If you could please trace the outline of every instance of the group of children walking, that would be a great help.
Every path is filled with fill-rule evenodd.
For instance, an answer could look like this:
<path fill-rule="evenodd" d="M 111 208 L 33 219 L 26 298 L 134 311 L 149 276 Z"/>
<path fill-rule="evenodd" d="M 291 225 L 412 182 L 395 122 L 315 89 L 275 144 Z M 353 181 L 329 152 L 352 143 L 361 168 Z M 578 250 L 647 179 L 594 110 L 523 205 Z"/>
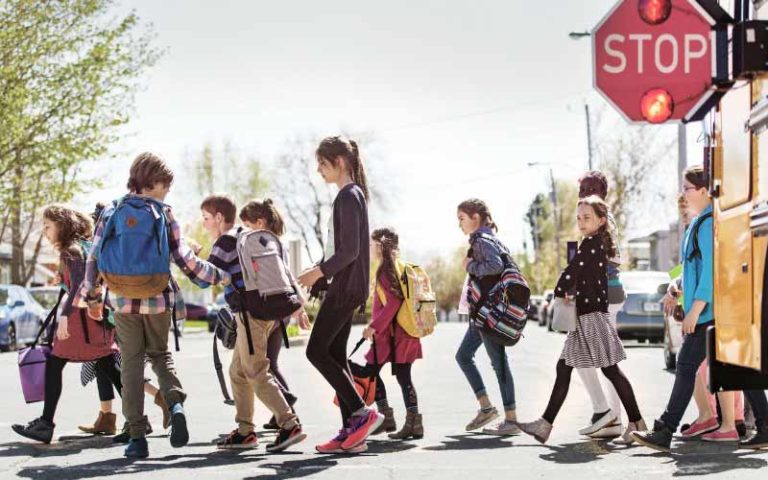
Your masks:
<path fill-rule="evenodd" d="M 310 329 L 303 292 L 322 298 L 306 350 L 306 357 L 335 391 L 342 420 L 337 435 L 314 447 L 318 453 L 365 453 L 369 436 L 389 431 L 391 439 L 422 439 L 425 430 L 412 375 L 412 364 L 423 356 L 420 337 L 411 334 L 398 319 L 409 299 L 403 289 L 405 265 L 399 257 L 399 236 L 393 228 L 369 229 L 367 180 L 357 143 L 344 137 L 328 137 L 316 149 L 318 174 L 338 188 L 328 225 L 328 238 L 323 260 L 294 279 L 280 239 L 286 229 L 281 214 L 271 200 L 252 200 L 239 209 L 227 195 L 211 195 L 201 203 L 203 226 L 214 242 L 208 261 L 198 258 L 199 248 L 184 239 L 170 207 L 164 203 L 175 176 L 160 158 L 148 152 L 138 156 L 130 168 L 128 194 L 96 215 L 95 229 L 89 216 L 61 206 L 49 206 L 44 213 L 44 235 L 60 254 L 62 286 L 65 294 L 46 367 L 43 416 L 13 429 L 20 435 L 49 444 L 53 437 L 55 412 L 62 390 L 62 371 L 67 362 L 87 362 L 98 381 L 102 409 L 94 425 L 80 428 L 97 433 L 115 434 L 115 415 L 111 412 L 112 388 L 121 395 L 126 427 L 116 440 L 126 442 L 125 457 L 147 458 L 149 426 L 144 411 L 144 392 L 149 392 L 161 408 L 172 447 L 186 446 L 189 436 L 184 403 L 186 397 L 167 344 L 170 329 L 185 313 L 179 287 L 168 269 L 171 261 L 200 288 L 223 284 L 228 307 L 237 319 L 237 337 L 229 373 L 234 397 L 236 427 L 216 445 L 223 449 L 244 449 L 258 446 L 253 407 L 256 397 L 273 416 L 264 427 L 277 430 L 277 436 L 265 448 L 271 452 L 284 450 L 307 438 L 294 406 L 297 401 L 278 365 L 285 324 L 292 319 L 303 329 Z M 514 380 L 505 347 L 485 333 L 477 321 L 471 321 L 455 356 L 480 407 L 465 429 L 500 436 L 528 434 L 544 444 L 567 395 L 573 370 L 577 370 L 593 401 L 592 421 L 578 433 L 627 445 L 635 443 L 666 450 L 692 395 L 695 376 L 704 355 L 703 331 L 712 321 L 712 238 L 701 168 L 689 169 L 683 189 L 693 210 L 698 252 L 693 252 L 691 227 L 683 242 L 685 307 L 684 340 L 670 404 L 648 432 L 631 384 L 618 364 L 627 357 L 616 330 L 616 316 L 625 298 L 618 271 L 621 263 L 616 227 L 605 199 L 609 189 L 604 175 L 591 171 L 580 180 L 577 223 L 583 239 L 557 282 L 555 296 L 578 315 L 556 363 L 554 387 L 542 417 L 530 422 L 518 422 Z M 457 206 L 458 227 L 468 237 L 469 247 L 463 267 L 484 295 L 498 284 L 510 252 L 495 234 L 497 228 L 487 204 L 471 198 Z M 353 317 L 367 302 L 372 293 L 372 320 L 362 335 L 371 342 L 363 375 L 376 378 L 374 399 L 362 398 L 348 362 L 348 343 Z M 734 440 L 732 429 L 733 394 L 722 394 L 723 422 L 701 416 L 683 435 L 707 434 L 706 441 Z M 399 384 L 407 411 L 400 431 L 379 372 L 388 361 Z M 489 356 L 501 393 L 503 416 L 492 404 L 474 357 L 482 344 Z M 746 392 L 758 422 L 758 433 L 743 444 L 754 449 L 768 446 L 764 392 Z M 255 272 L 283 280 L 283 289 L 264 291 L 258 298 L 246 295 L 257 282 Z M 138 280 L 131 268 L 156 255 L 160 266 Z M 256 238 L 266 253 L 244 255 L 250 238 Z M 154 391 L 143 373 L 150 362 L 160 384 Z M 378 266 L 373 283 L 369 281 L 371 256 Z M 598 368 L 608 381 L 605 393 L 597 374 Z M 628 425 L 622 426 L 621 405 L 627 413 Z M 131 257 L 135 244 L 144 245 L 135 258 Z M 469 314 L 475 318 L 479 307 L 472 304 Z"/>

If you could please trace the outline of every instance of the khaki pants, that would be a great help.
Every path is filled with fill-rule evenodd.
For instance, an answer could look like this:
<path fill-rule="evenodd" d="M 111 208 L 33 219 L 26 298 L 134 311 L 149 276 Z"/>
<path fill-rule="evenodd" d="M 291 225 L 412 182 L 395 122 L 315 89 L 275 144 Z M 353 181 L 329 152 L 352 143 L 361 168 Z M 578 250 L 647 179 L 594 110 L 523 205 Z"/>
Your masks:
<path fill-rule="evenodd" d="M 171 320 L 171 311 L 166 313 L 149 315 L 115 313 L 117 334 L 122 357 L 121 368 L 123 414 L 127 421 L 131 438 L 140 438 L 146 435 L 146 422 L 144 416 L 144 381 L 145 357 L 148 357 L 157 376 L 160 389 L 169 406 L 182 402 L 186 397 L 176 373 L 172 356 L 167 344 Z"/>
<path fill-rule="evenodd" d="M 254 354 L 250 354 L 245 326 L 242 322 L 242 317 L 238 313 L 237 334 L 237 339 L 229 372 L 236 409 L 236 420 L 240 435 L 246 435 L 254 430 L 254 395 L 270 410 L 275 417 L 278 425 L 282 428 L 290 429 L 297 424 L 296 417 L 285 399 L 269 369 L 270 363 L 266 353 L 269 335 L 275 325 L 275 321 L 265 321 L 255 319 L 249 315 L 247 316 L 250 328 Z"/>

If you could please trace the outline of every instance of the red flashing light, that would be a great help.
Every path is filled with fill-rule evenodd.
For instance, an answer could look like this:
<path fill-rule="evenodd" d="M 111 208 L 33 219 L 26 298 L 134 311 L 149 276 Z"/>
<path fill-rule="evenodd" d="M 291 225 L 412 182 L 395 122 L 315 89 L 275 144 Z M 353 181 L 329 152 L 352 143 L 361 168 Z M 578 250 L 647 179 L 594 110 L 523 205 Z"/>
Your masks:
<path fill-rule="evenodd" d="M 666 21 L 670 15 L 672 7 L 672 0 L 638 0 L 638 12 L 643 21 L 651 25 L 658 25 Z"/>
<path fill-rule="evenodd" d="M 670 94 L 665 90 L 660 88 L 656 88 L 650 90 L 644 94 L 641 100 L 641 111 L 642 115 L 648 122 L 656 124 L 663 123 L 669 119 L 672 115 L 674 110 L 674 102 Z"/>

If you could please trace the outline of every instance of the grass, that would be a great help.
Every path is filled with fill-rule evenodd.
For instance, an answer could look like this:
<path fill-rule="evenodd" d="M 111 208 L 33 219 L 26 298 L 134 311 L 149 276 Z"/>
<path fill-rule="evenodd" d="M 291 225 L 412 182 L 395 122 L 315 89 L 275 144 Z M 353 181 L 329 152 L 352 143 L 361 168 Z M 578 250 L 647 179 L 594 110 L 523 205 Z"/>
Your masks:
<path fill-rule="evenodd" d="M 194 328 L 207 329 L 208 327 L 208 322 L 205 320 L 187 320 L 185 323 L 185 328 Z"/>

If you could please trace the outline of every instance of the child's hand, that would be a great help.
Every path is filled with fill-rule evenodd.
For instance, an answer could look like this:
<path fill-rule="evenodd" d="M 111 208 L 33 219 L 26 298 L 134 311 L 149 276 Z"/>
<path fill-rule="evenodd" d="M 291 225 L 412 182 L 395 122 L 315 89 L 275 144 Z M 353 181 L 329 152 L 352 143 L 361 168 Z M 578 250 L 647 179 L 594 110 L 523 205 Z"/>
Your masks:
<path fill-rule="evenodd" d="M 68 330 L 68 318 L 63 316 L 59 318 L 56 334 L 56 338 L 60 340 L 67 340 L 70 336 Z"/>
<path fill-rule="evenodd" d="M 564 298 L 564 301 L 566 305 L 571 305 L 574 301 L 574 296 L 570 295 L 566 295 Z"/>
<path fill-rule="evenodd" d="M 699 318 L 699 314 L 692 311 L 686 315 L 683 321 L 682 326 L 682 334 L 690 334 L 694 333 Z"/>
<path fill-rule="evenodd" d="M 303 307 L 293 313 L 292 317 L 297 321 L 299 327 L 303 330 L 309 330 L 311 325 L 310 326 L 309 318 L 304 308 Z"/>
<path fill-rule="evenodd" d="M 323 274 L 319 267 L 313 267 L 307 270 L 306 270 L 299 275 L 298 279 L 298 283 L 306 288 L 311 288 L 319 279 L 323 277 Z"/>
<path fill-rule="evenodd" d="M 203 248 L 199 243 L 194 240 L 190 239 L 186 239 L 186 242 L 188 245 L 192 250 L 195 255 L 199 255 Z"/>
<path fill-rule="evenodd" d="M 362 334 L 363 338 L 370 341 L 372 340 L 376 332 L 375 331 L 372 327 L 368 326 L 364 330 Z"/>

